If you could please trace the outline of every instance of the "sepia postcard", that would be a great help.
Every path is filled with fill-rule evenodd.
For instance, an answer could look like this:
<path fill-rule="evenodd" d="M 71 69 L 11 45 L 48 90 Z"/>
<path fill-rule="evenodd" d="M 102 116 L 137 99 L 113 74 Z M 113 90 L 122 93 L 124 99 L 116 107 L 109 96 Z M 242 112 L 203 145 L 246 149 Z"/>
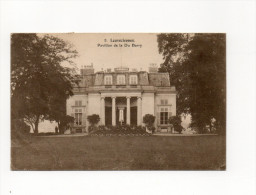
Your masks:
<path fill-rule="evenodd" d="M 0 97 L 1 101 L 0 118 L 0 195 L 15 195 L 72 195 L 134 195 L 140 194 L 155 195 L 227 195 L 255 194 L 256 169 L 255 120 L 256 115 L 255 104 L 256 95 L 255 36 L 256 31 L 255 0 L 239 1 L 151 1 L 101 1 L 10 1 L 0 1 Z"/>
<path fill-rule="evenodd" d="M 226 170 L 226 33 L 173 33 L 11 33 L 11 170 L 190 170 Z"/>

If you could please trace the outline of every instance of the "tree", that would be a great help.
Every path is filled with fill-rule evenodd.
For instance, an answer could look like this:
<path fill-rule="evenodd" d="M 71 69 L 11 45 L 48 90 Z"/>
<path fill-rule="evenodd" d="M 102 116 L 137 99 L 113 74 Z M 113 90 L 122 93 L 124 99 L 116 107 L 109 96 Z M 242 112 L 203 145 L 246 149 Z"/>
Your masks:
<path fill-rule="evenodd" d="M 63 115 L 63 110 L 56 110 L 57 106 L 65 107 L 64 100 L 73 94 L 72 91 L 72 83 L 74 79 L 74 68 L 66 67 L 62 65 L 65 62 L 70 65 L 74 65 L 72 59 L 77 56 L 77 51 L 71 48 L 73 47 L 61 39 L 47 35 L 43 36 L 39 36 L 35 34 L 12 34 L 11 39 L 11 102 L 12 118 L 25 118 L 34 124 L 34 132 L 38 134 L 38 125 L 40 120 L 49 117 L 52 119 L 58 119 L 59 115 Z"/>
<path fill-rule="evenodd" d="M 212 124 L 212 120 L 216 120 L 215 124 L 217 129 L 223 132 L 225 131 L 226 111 L 226 63 L 225 59 L 226 55 L 226 49 L 225 34 L 159 34 L 158 39 L 159 52 L 163 55 L 164 61 L 159 71 L 169 72 L 171 84 L 176 86 L 177 92 L 177 114 L 180 115 L 184 113 L 187 114 L 191 114 L 192 122 L 193 126 L 197 127 L 200 133 L 204 133 L 206 131 L 206 127 Z"/>
<path fill-rule="evenodd" d="M 169 118 L 169 122 L 173 127 L 176 132 L 181 133 L 183 128 L 181 125 L 181 120 L 180 116 L 172 116 Z"/>
<path fill-rule="evenodd" d="M 155 116 L 154 116 L 151 114 L 146 114 L 143 118 L 143 123 L 145 123 L 147 128 L 151 131 L 154 131 L 155 129 L 153 126 L 155 120 Z"/>
<path fill-rule="evenodd" d="M 94 128 L 94 127 L 100 120 L 100 119 L 99 115 L 95 114 L 91 115 L 90 114 L 87 118 L 92 127 L 93 130 Z"/>
<path fill-rule="evenodd" d="M 69 125 L 74 123 L 74 117 L 67 115 L 63 116 L 60 118 L 60 123 L 58 123 L 59 132 L 62 134 L 64 133 L 65 127 L 69 126 Z"/>
<path fill-rule="evenodd" d="M 100 120 L 100 119 L 99 115 L 95 114 L 91 115 L 90 114 L 87 118 L 91 125 L 93 126 L 97 124 Z"/>
<path fill-rule="evenodd" d="M 58 125 L 58 130 L 59 128 L 60 133 L 63 133 L 66 125 L 73 120 L 72 119 L 68 117 L 72 117 L 70 116 L 66 115 L 66 96 L 60 95 L 62 94 L 57 93 L 51 98 L 49 106 L 49 113 L 46 118 L 50 120 L 51 121 L 56 121 Z M 74 117 L 71 118 L 75 119 L 74 118 Z"/>
<path fill-rule="evenodd" d="M 30 126 L 26 124 L 23 120 L 19 119 L 12 119 L 11 124 L 11 130 L 12 128 L 11 134 L 11 138 L 16 138 L 20 137 L 25 138 L 25 135 L 29 135 L 30 131 Z"/>
<path fill-rule="evenodd" d="M 153 126 L 155 120 L 155 116 L 154 116 L 150 114 L 146 114 L 143 118 L 143 123 L 144 123 L 148 126 Z"/>

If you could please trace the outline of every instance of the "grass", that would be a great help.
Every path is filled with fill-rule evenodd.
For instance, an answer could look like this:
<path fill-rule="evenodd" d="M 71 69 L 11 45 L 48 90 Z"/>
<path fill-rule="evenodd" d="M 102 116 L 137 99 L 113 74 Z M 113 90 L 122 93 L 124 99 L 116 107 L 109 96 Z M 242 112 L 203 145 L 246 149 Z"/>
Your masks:
<path fill-rule="evenodd" d="M 11 166 L 12 170 L 221 170 L 225 169 L 225 161 L 226 157 L 225 150 L 225 136 L 204 136 L 182 137 L 166 137 L 162 136 L 138 137 L 84 137 L 31 137 L 29 143 L 25 142 L 17 142 L 17 140 L 12 140 L 11 159 Z"/>

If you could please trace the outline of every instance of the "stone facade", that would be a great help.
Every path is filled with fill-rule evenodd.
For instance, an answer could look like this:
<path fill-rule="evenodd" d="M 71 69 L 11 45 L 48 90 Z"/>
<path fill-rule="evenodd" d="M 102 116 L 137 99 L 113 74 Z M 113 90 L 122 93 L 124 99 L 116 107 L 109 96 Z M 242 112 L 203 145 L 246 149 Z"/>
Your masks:
<path fill-rule="evenodd" d="M 87 115 L 98 114 L 100 117 L 99 125 L 118 125 L 122 124 L 143 125 L 143 116 L 150 114 L 156 116 L 155 125 L 157 131 L 167 131 L 168 127 L 167 119 L 171 116 L 176 115 L 176 88 L 170 85 L 169 76 L 167 73 L 158 73 L 150 69 L 150 72 L 142 71 L 131 71 L 127 68 L 118 68 L 113 71 L 109 70 L 106 72 L 100 72 L 94 73 L 91 66 L 89 71 L 84 67 L 81 71 L 80 80 L 78 84 L 73 87 L 74 96 L 70 97 L 67 101 L 67 115 L 75 117 L 75 122 L 73 128 L 78 132 L 86 132 L 90 124 L 87 120 Z"/>

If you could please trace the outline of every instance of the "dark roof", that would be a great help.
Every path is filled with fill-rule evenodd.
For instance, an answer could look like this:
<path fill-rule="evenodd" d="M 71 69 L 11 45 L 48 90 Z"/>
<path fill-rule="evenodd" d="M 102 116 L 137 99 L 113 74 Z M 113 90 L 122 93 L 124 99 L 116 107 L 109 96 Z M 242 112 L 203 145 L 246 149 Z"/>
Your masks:
<path fill-rule="evenodd" d="M 170 87 L 170 84 L 169 77 L 168 73 L 154 73 L 140 72 L 112 73 L 107 73 L 99 72 L 101 73 L 97 73 L 88 75 L 83 75 L 81 81 L 79 85 L 80 87 L 99 86 L 104 85 L 104 75 L 112 75 L 113 77 L 113 85 L 116 85 L 117 76 L 118 74 L 122 74 L 126 75 L 126 82 L 128 82 L 128 75 L 132 75 L 137 74 L 138 76 L 138 85 L 148 86 L 165 87 Z"/>
<path fill-rule="evenodd" d="M 138 81 L 140 85 L 149 85 L 148 74 L 147 72 L 141 72 L 140 71 L 139 76 L 138 80 L 140 81 Z"/>
<path fill-rule="evenodd" d="M 158 86 L 168 87 L 170 86 L 170 82 L 168 73 L 151 73 L 147 74 L 149 75 L 149 85 Z"/>

